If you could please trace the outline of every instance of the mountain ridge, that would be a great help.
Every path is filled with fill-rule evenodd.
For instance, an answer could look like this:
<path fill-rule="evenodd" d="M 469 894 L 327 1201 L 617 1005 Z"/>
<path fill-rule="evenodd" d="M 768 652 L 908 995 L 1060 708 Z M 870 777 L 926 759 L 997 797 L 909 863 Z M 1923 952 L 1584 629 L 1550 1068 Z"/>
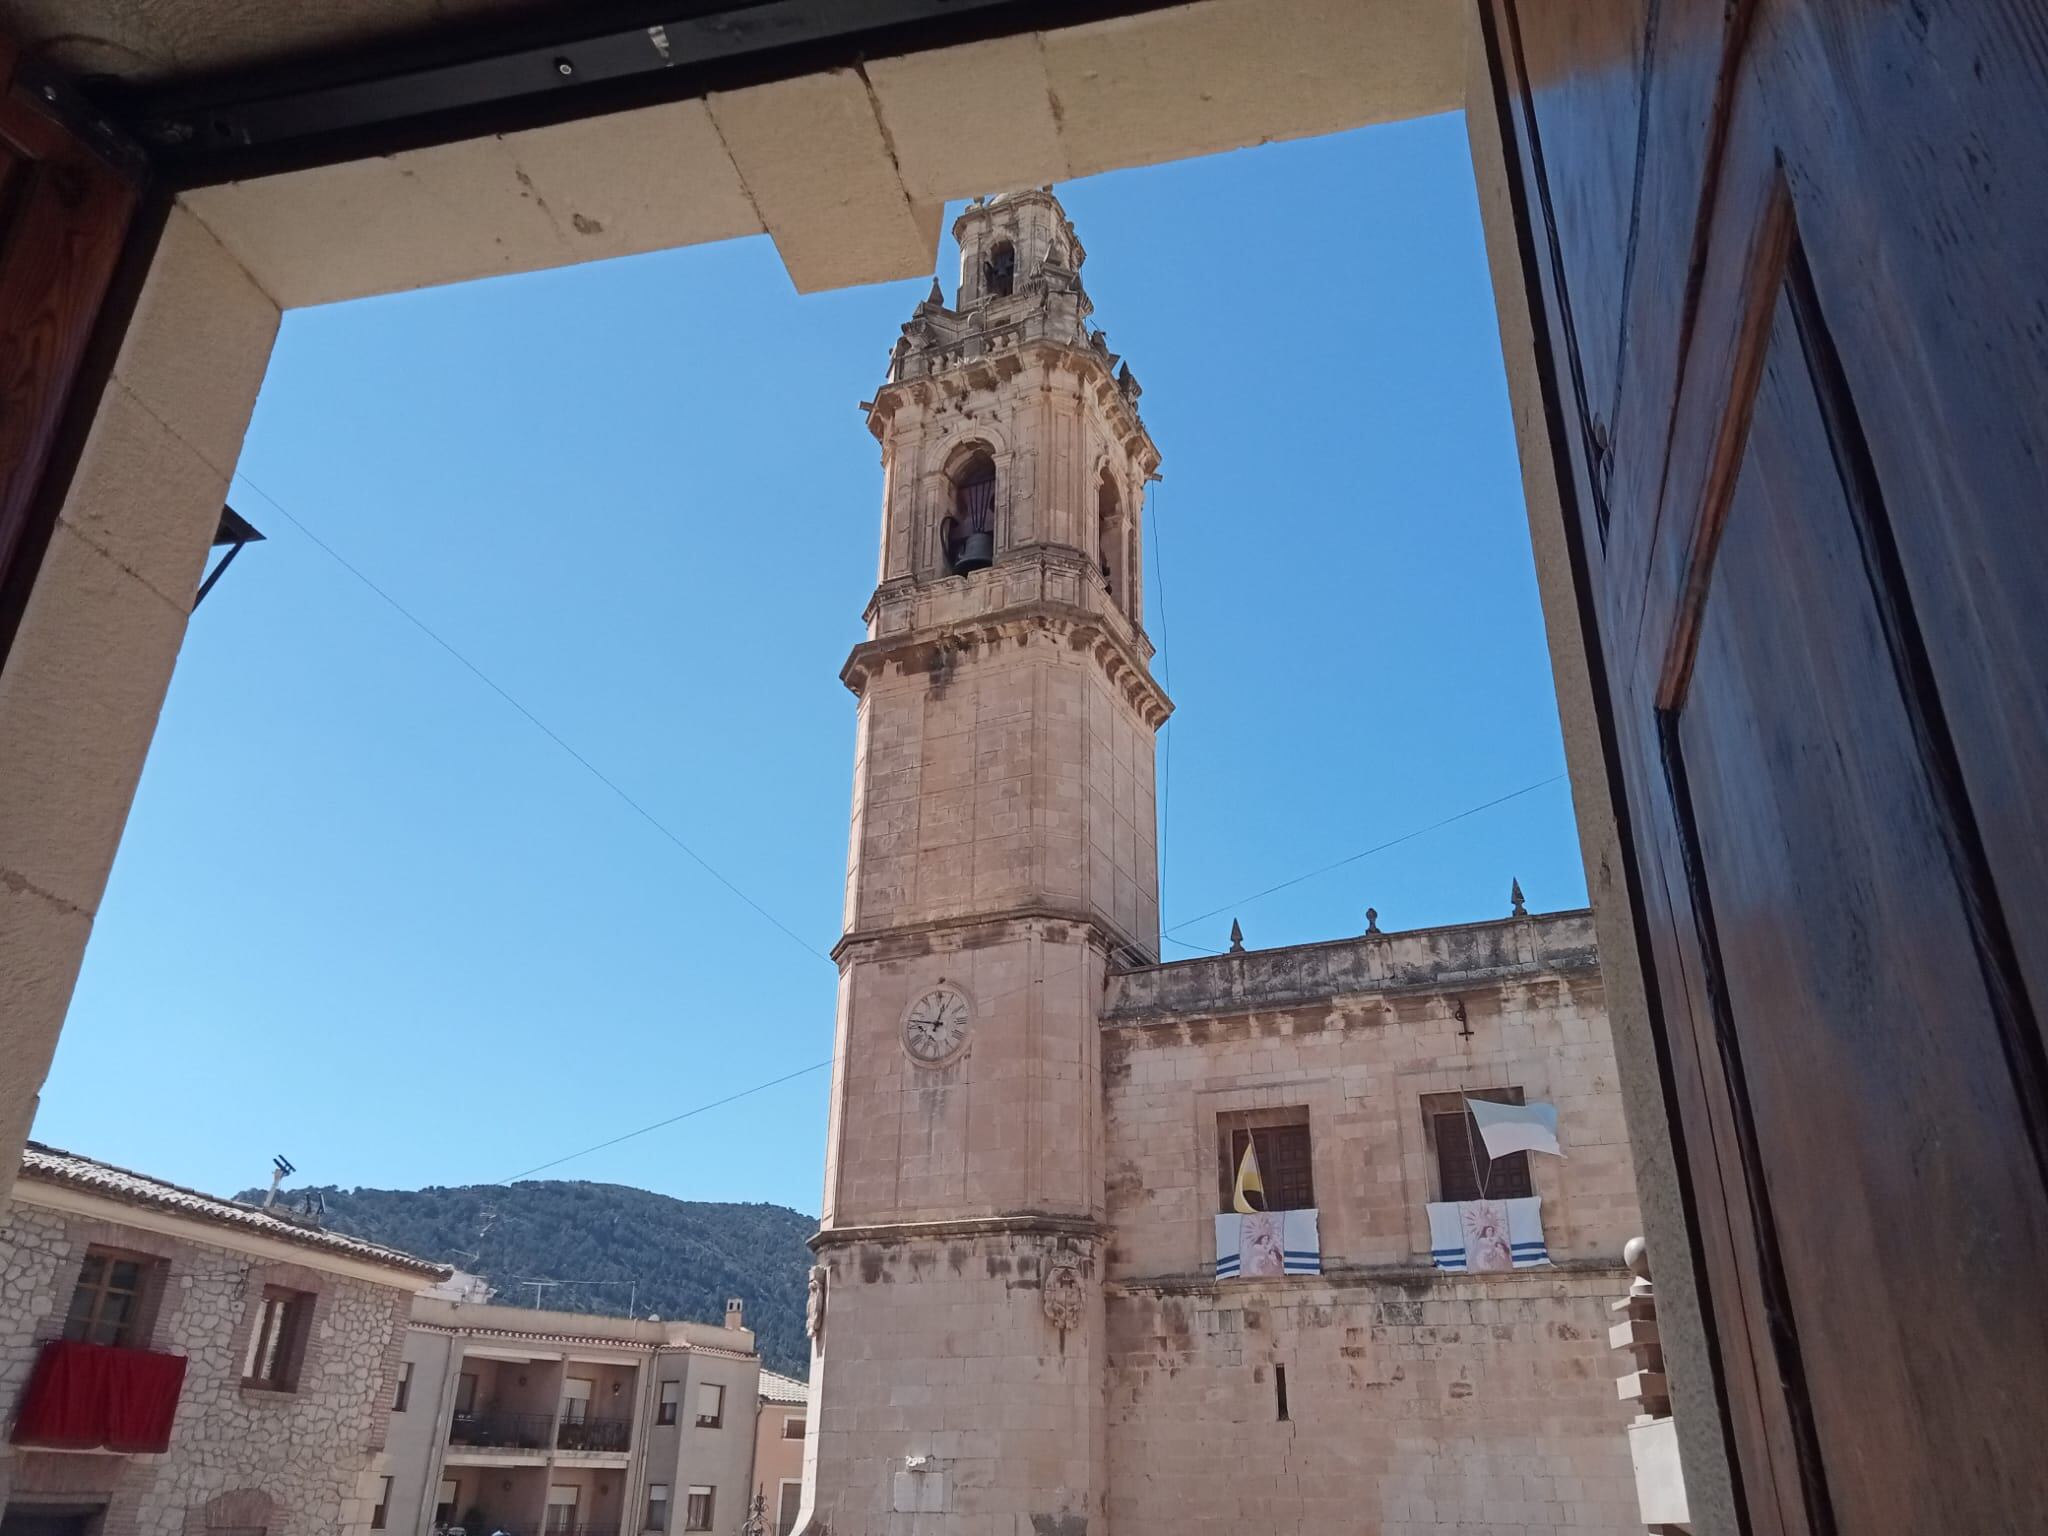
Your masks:
<path fill-rule="evenodd" d="M 308 1185 L 279 1190 L 278 1204 L 293 1211 L 324 1206 L 323 1226 L 481 1275 L 496 1288 L 499 1305 L 540 1304 L 552 1310 L 611 1315 L 658 1315 L 665 1319 L 722 1322 L 726 1297 L 742 1297 L 765 1366 L 801 1378 L 808 1373 L 808 1345 L 804 1323 L 807 1272 L 813 1260 L 805 1242 L 817 1228 L 816 1218 L 767 1202 L 690 1202 L 627 1185 L 548 1180 L 501 1185 L 432 1186 L 411 1191 Z M 259 1188 L 237 1197 L 261 1205 L 269 1193 Z"/>

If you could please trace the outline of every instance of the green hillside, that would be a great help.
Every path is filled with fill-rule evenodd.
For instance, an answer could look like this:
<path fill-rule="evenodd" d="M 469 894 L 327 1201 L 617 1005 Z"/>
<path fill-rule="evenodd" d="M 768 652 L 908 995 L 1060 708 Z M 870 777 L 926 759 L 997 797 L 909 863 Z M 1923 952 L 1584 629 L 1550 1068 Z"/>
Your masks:
<path fill-rule="evenodd" d="M 543 1307 L 624 1315 L 630 1301 L 637 1315 L 719 1322 L 728 1296 L 741 1297 L 767 1367 L 802 1377 L 809 1370 L 804 1321 L 807 1270 L 813 1260 L 804 1242 L 816 1229 L 815 1218 L 770 1204 L 690 1202 L 626 1186 L 574 1181 L 532 1181 L 508 1185 L 432 1187 L 415 1191 L 302 1187 L 285 1191 L 280 1202 L 301 1209 L 309 1194 L 325 1201 L 325 1226 L 483 1275 L 498 1288 L 497 1303 L 531 1306 L 536 1291 L 522 1281 L 562 1281 L 541 1291 Z M 266 1192 L 252 1191 L 240 1197 L 261 1202 Z"/>

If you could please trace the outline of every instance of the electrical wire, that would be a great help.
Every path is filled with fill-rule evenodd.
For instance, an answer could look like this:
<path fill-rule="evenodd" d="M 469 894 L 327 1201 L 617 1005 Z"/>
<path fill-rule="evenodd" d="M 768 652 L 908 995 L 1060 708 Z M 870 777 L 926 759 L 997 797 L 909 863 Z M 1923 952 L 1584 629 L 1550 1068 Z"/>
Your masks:
<path fill-rule="evenodd" d="M 494 1182 L 507 1185 L 534 1174 L 609 1148 L 794 1080 L 833 1065 L 837 1058 L 832 1057 L 752 1086 L 574 1152 L 568 1153 Z"/>
<path fill-rule="evenodd" d="M 730 892 L 806 952 L 829 964 L 835 963 L 738 886 L 522 702 L 405 605 L 321 537 L 246 473 L 237 470 L 234 476 L 289 522 L 298 532 L 461 665 L 608 790 Z M 1565 779 L 1568 775 L 1559 773 L 1204 913 L 1175 924 L 1162 935 L 1169 943 L 1213 957 L 1220 952 L 1173 937 L 1173 932 L 1253 902 Z M 494 1182 L 507 1185 L 731 1104 L 837 1064 L 836 1055 L 544 1162 Z M 1162 683 L 1171 692 L 1163 557 L 1155 493 L 1150 518 L 1158 602 Z M 1162 844 L 1170 824 L 1171 721 L 1162 740 Z M 1034 978 L 1033 985 L 1063 978 L 1081 968 L 1079 962 L 1057 976 Z"/>
<path fill-rule="evenodd" d="M 296 528 L 302 535 L 453 658 L 608 790 L 727 890 L 802 949 L 830 965 L 830 957 L 803 938 L 696 851 L 690 845 L 527 706 L 357 566 L 343 556 L 248 475 L 238 470 L 234 477 L 246 485 Z"/>
<path fill-rule="evenodd" d="M 837 1055 L 582 1149 L 562 1155 L 498 1182 L 507 1184 L 622 1143 L 837 1064 L 840 1059 Z M 1567 777 L 1560 773 L 1401 835 L 1326 866 L 1267 889 L 1238 906 L 1312 878 L 1515 799 Z M 1040 985 L 1076 974 L 1086 962 L 1079 961 L 1049 976 L 1035 978 L 1025 985 Z M 1164 934 L 1165 941 L 1212 958 L 1222 953 Z M 995 1005 L 1023 990 L 1021 986 L 981 999 L 985 1007 Z M 1232 908 L 1224 907 L 1174 926 L 1184 927 Z"/>
<path fill-rule="evenodd" d="M 1385 841 L 1232 902 L 1227 903 L 1172 925 L 1165 931 L 1169 934 L 1223 913 L 1232 912 L 1268 896 L 1341 868 L 1375 854 L 1566 779 L 1568 774 L 1561 772 Z"/>
<path fill-rule="evenodd" d="M 1155 487 L 1164 482 L 1156 481 L 1147 484 L 1149 506 L 1147 520 L 1152 536 L 1155 585 L 1158 602 L 1159 655 L 1163 687 L 1170 701 L 1172 696 L 1163 551 L 1159 506 L 1162 497 Z M 1171 747 L 1173 736 L 1173 720 L 1170 715 L 1161 729 L 1161 820 L 1157 853 L 1160 881 L 1164 884 L 1165 851 L 1170 837 L 1171 811 Z"/>

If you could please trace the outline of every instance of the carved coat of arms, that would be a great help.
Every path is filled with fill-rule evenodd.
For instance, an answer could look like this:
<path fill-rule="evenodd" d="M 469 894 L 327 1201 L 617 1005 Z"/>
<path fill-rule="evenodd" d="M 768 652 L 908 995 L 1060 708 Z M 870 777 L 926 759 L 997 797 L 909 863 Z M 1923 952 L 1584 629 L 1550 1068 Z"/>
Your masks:
<path fill-rule="evenodd" d="M 1078 1264 L 1072 1258 L 1057 1256 L 1047 1261 L 1042 1282 L 1042 1301 L 1045 1313 L 1054 1326 L 1064 1333 L 1078 1327 L 1083 1317 L 1085 1296 Z"/>

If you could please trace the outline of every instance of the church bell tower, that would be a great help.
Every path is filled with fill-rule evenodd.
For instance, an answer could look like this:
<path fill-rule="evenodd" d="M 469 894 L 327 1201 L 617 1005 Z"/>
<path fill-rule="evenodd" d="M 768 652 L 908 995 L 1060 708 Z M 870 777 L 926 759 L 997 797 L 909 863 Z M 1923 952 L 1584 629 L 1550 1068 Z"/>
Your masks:
<path fill-rule="evenodd" d="M 1138 383 L 1090 324 L 1081 245 L 1058 199 L 1042 188 L 975 202 L 955 223 L 962 273 L 953 306 L 934 288 L 904 327 L 868 416 L 885 472 L 879 579 L 843 678 L 859 703 L 827 1171 L 812 1290 L 812 1407 L 802 1530 L 839 1536 L 1077 1536 L 1105 1530 L 1102 1103 L 1098 1019 L 1107 968 L 1157 959 L 1159 918 L 1154 801 L 1154 736 L 1172 707 L 1151 674 L 1142 621 L 1140 508 L 1160 458 L 1137 412 Z"/>

